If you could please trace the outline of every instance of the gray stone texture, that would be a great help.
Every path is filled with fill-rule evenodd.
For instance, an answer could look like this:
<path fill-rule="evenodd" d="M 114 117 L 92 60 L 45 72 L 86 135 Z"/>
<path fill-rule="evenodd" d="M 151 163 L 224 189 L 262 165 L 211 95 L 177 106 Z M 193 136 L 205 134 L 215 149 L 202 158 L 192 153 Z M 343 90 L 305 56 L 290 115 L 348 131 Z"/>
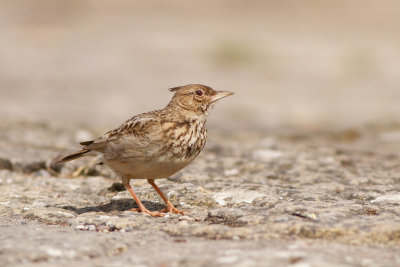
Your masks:
<path fill-rule="evenodd" d="M 169 214 L 161 218 L 154 218 L 149 215 L 128 211 L 136 205 L 117 177 L 105 166 L 92 166 L 93 158 L 76 160 L 54 170 L 49 168 L 49 160 L 63 153 L 76 146 L 72 137 L 77 130 L 55 128 L 46 124 L 17 123 L 1 127 L 1 147 L 0 156 L 3 167 L 0 171 L 0 266 L 37 265 L 44 266 L 72 264 L 83 266 L 118 266 L 124 264 L 136 266 L 281 266 L 395 266 L 400 264 L 400 191 L 398 142 L 385 141 L 385 133 L 400 132 L 400 125 L 378 125 L 338 132 L 281 133 L 269 134 L 246 132 L 231 134 L 214 130 L 205 149 L 189 167 L 169 178 L 156 181 L 174 204 L 188 213 L 184 215 Z M 131 184 L 144 204 L 151 210 L 163 209 L 164 204 L 146 180 L 132 180 Z"/>

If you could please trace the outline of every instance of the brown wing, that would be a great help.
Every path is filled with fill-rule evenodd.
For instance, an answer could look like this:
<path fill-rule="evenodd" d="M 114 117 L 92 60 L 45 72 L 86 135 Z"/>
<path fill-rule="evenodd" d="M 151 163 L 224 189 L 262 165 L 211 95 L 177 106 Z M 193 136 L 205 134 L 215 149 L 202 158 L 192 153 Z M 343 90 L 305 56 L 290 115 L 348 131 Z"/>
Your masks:
<path fill-rule="evenodd" d="M 121 125 L 117 128 L 106 133 L 102 136 L 94 140 L 79 143 L 84 146 L 83 149 L 99 151 L 100 152 L 104 152 L 107 144 L 111 142 L 115 142 L 122 137 L 133 135 L 140 139 L 140 137 L 153 128 L 155 124 L 159 123 L 159 119 L 158 111 L 151 112 L 145 113 L 134 116 Z"/>

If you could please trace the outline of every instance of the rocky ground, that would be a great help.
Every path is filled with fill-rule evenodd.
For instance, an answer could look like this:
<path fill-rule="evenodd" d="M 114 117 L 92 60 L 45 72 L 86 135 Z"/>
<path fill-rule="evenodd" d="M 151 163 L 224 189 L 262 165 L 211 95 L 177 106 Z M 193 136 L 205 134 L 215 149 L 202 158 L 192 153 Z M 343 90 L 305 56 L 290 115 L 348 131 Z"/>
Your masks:
<path fill-rule="evenodd" d="M 161 1 L 21 0 L 17 1 L 0 1 L 0 109 L 0 266 L 271 266 L 400 266 L 400 129 L 399 88 L 400 66 L 400 2 L 395 0 L 331 1 L 230 1 Z M 216 89 L 234 91 L 235 95 L 217 105 L 208 119 L 209 133 L 208 145 L 196 161 L 177 175 L 156 182 L 178 208 L 188 213 L 182 216 L 171 214 L 159 219 L 128 211 L 136 205 L 114 174 L 104 166 L 94 166 L 91 158 L 81 159 L 53 169 L 49 165 L 51 159 L 79 148 L 77 143 L 98 136 L 133 115 L 165 107 L 172 94 L 166 89 L 189 83 L 203 83 Z M 145 180 L 132 181 L 132 187 L 150 210 L 164 209 L 164 203 Z M 365 125 L 370 121 L 384 123 Z"/>
<path fill-rule="evenodd" d="M 161 218 L 153 218 L 148 215 L 128 211 L 136 205 L 115 175 L 104 166 L 92 166 L 92 158 L 78 160 L 53 170 L 49 165 L 51 159 L 75 149 L 77 141 L 99 134 L 85 129 L 56 128 L 48 124 L 18 123 L 1 124 L 0 136 L 0 266 L 44 266 L 71 264 L 82 266 L 119 266 L 126 264 L 132 266 L 394 266 L 400 265 L 400 164 L 399 157 L 400 125 L 395 123 L 366 126 L 338 132 L 306 132 L 284 131 L 272 133 L 251 132 L 229 133 L 212 130 L 206 147 L 197 160 L 184 170 L 170 178 L 156 181 L 159 186 L 179 209 L 186 211 L 185 215 L 169 214 Z M 150 210 L 162 209 L 165 205 L 145 179 L 130 182 L 139 197 Z"/>

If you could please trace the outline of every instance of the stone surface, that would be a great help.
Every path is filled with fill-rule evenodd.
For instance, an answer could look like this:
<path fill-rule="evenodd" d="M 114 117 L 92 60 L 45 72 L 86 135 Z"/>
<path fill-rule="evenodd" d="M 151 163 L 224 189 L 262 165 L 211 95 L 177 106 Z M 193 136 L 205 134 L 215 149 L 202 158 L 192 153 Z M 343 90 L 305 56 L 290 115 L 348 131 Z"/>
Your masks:
<path fill-rule="evenodd" d="M 235 134 L 211 133 L 207 147 L 195 162 L 181 172 L 167 179 L 156 180 L 158 185 L 178 208 L 187 211 L 185 215 L 168 214 L 161 218 L 153 218 L 147 215 L 128 211 L 136 205 L 117 177 L 104 166 L 93 166 L 90 158 L 71 162 L 57 169 L 48 169 L 51 159 L 75 146 L 73 137 L 76 132 L 92 134 L 86 130 L 59 129 L 44 124 L 20 123 L 3 127 L 0 157 L 4 163 L 0 173 L 0 266 L 45 264 L 58 265 L 73 263 L 81 266 L 130 264 L 141 266 L 274 266 L 291 264 L 295 266 L 395 266 L 400 264 L 399 145 L 397 141 L 381 140 L 382 132 L 399 129 L 399 125 L 382 125 L 353 129 L 359 138 L 348 140 L 343 133 L 288 133 L 284 134 L 242 133 Z M 135 180 L 130 182 L 144 204 L 152 211 L 164 208 L 163 202 L 145 180 Z M 24 147 L 17 146 L 11 141 L 17 132 L 24 141 Z M 23 138 L 28 131 L 31 136 L 36 136 L 46 144 Z"/>
<path fill-rule="evenodd" d="M 20 0 L 16 1 L 0 1 L 0 162 L 0 266 L 319 266 L 400 266 L 399 232 L 400 157 L 399 90 L 400 65 L 399 0 L 370 1 L 180 1 L 78 1 Z M 235 95 L 215 107 L 208 120 L 210 134 L 206 148 L 188 168 L 170 178 L 157 182 L 173 203 L 188 214 L 154 218 L 129 211 L 135 204 L 114 173 L 104 166 L 95 165 L 96 158 L 86 158 L 52 169 L 49 163 L 51 159 L 79 148 L 78 142 L 87 140 L 115 127 L 133 115 L 165 106 L 171 95 L 167 88 L 199 81 L 218 90 L 234 91 Z M 135 191 L 149 209 L 156 210 L 166 207 L 146 181 L 131 181 Z"/>

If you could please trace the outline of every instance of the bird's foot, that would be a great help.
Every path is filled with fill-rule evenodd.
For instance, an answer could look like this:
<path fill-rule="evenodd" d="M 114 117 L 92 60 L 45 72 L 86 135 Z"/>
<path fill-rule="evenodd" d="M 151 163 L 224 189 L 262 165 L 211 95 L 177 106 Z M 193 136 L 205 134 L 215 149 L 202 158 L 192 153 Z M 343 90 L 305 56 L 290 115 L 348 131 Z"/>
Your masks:
<path fill-rule="evenodd" d="M 172 203 L 168 201 L 167 206 L 167 207 L 159 212 L 164 213 L 172 213 L 172 212 L 183 215 L 184 214 L 186 213 L 182 211 L 181 211 L 174 207 Z"/>
<path fill-rule="evenodd" d="M 134 208 L 130 209 L 130 211 L 139 212 L 147 213 L 148 214 L 154 217 L 162 217 L 165 215 L 163 214 L 162 213 L 158 211 L 153 211 L 155 212 L 150 211 L 147 209 L 143 207 L 144 208 Z"/>

